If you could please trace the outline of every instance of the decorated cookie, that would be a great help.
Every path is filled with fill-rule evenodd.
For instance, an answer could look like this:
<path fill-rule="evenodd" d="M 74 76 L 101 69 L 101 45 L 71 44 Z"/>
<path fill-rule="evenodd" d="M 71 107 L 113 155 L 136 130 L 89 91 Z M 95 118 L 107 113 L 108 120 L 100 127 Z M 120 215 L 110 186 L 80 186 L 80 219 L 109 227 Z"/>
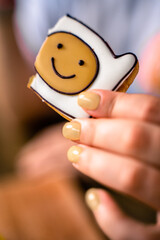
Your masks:
<path fill-rule="evenodd" d="M 77 101 L 78 94 L 83 91 L 91 89 L 103 89 L 115 91 L 126 91 L 134 79 L 138 71 L 138 62 L 136 57 L 133 53 L 128 53 L 118 56 L 116 56 L 109 46 L 100 36 L 87 26 L 73 17 L 67 15 L 62 17 L 54 27 L 48 31 L 48 35 L 41 48 L 35 62 L 36 75 L 30 78 L 28 85 L 28 87 L 35 91 L 47 104 L 64 117 L 69 120 L 75 118 L 90 117 L 82 108 L 78 106 Z"/>

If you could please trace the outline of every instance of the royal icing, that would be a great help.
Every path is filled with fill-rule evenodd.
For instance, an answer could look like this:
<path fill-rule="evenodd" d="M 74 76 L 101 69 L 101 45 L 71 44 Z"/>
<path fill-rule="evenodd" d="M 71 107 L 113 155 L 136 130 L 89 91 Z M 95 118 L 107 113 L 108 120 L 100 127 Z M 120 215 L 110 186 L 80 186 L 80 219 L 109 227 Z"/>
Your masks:
<path fill-rule="evenodd" d="M 135 55 L 131 53 L 127 53 L 120 56 L 116 56 L 108 45 L 103 39 L 87 26 L 76 19 L 66 15 L 59 20 L 56 26 L 48 31 L 48 36 L 42 46 L 36 59 L 35 66 L 37 73 L 35 77 L 30 81 L 29 85 L 42 99 L 68 119 L 76 118 L 89 117 L 89 115 L 78 106 L 77 101 L 78 94 L 84 90 L 95 89 L 99 89 L 114 90 L 118 89 L 131 74 L 137 63 L 137 59 Z"/>

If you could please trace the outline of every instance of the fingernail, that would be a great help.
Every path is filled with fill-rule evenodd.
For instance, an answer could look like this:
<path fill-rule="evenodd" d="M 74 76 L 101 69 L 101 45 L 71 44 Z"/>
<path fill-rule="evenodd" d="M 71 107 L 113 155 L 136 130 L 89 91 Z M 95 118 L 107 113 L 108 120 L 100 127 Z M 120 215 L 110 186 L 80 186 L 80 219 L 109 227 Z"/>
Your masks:
<path fill-rule="evenodd" d="M 81 126 L 79 122 L 74 121 L 72 122 L 66 123 L 63 127 L 62 132 L 63 136 L 68 139 L 73 140 L 79 140 L 80 138 Z"/>
<path fill-rule="evenodd" d="M 89 91 L 87 93 L 87 91 L 85 92 L 81 92 L 83 93 L 79 94 L 78 99 L 78 104 L 82 107 L 87 110 L 96 110 L 98 108 L 100 101 L 100 95 L 97 94 Z"/>
<path fill-rule="evenodd" d="M 97 191 L 93 188 L 89 189 L 86 193 L 85 198 L 86 203 L 91 210 L 93 211 L 97 209 L 100 203 L 100 200 L 98 196 Z"/>
<path fill-rule="evenodd" d="M 82 148 L 78 146 L 73 146 L 68 150 L 67 154 L 68 160 L 73 163 L 77 163 L 79 160 L 80 155 L 82 151 Z"/>

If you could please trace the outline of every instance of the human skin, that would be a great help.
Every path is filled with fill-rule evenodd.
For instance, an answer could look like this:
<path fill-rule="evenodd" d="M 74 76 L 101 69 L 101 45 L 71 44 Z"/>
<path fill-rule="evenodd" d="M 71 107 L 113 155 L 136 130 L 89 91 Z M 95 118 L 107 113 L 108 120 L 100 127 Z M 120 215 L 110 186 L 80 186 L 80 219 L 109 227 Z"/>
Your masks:
<path fill-rule="evenodd" d="M 77 136 L 75 142 L 79 144 L 69 149 L 68 154 L 69 159 L 77 170 L 106 186 L 140 201 L 157 210 L 157 221 L 155 225 L 146 225 L 135 220 L 128 216 L 122 211 L 113 198 L 108 192 L 101 189 L 92 189 L 87 193 L 86 198 L 88 204 L 93 212 L 97 222 L 106 235 L 115 240 L 126 239 L 139 239 L 143 240 L 154 239 L 160 239 L 160 220 L 159 216 L 160 202 L 160 187 L 159 189 L 160 176 L 160 99 L 152 96 L 139 94 L 130 94 L 97 90 L 91 92 L 99 95 L 100 99 L 98 106 L 95 110 L 85 110 L 94 118 L 90 119 L 77 119 L 72 122 L 66 124 L 63 128 L 63 132 L 64 136 L 72 140 L 72 136 Z M 81 107 L 85 104 L 81 102 Z M 94 97 L 89 99 L 93 101 Z M 72 133 L 76 131 L 76 135 Z"/>
<path fill-rule="evenodd" d="M 139 73 L 139 77 L 140 83 L 146 91 L 151 92 L 151 91 L 155 93 L 156 94 L 160 94 L 160 66 L 159 62 L 160 54 L 160 33 L 159 33 L 153 37 L 147 44 L 144 49 L 141 55 L 140 61 L 141 67 Z"/>
<path fill-rule="evenodd" d="M 62 126 L 62 123 L 60 123 L 49 127 L 40 132 L 31 140 L 23 147 L 17 156 L 16 161 L 17 159 L 16 173 L 22 178 L 33 178 L 45 175 L 46 174 L 52 172 L 52 173 L 63 172 L 64 176 L 72 177 L 78 174 L 75 169 L 73 169 L 67 160 L 66 155 L 67 149 L 74 144 L 70 142 L 63 138 L 62 134 L 60 134 Z"/>

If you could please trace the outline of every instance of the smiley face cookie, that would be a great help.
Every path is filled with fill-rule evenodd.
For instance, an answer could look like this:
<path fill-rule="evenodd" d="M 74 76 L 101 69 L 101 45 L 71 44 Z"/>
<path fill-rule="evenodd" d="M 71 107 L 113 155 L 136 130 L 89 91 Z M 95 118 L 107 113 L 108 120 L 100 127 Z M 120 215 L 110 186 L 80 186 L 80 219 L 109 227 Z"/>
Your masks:
<path fill-rule="evenodd" d="M 28 87 L 35 91 L 46 103 L 64 117 L 69 120 L 73 118 L 90 117 L 77 105 L 77 97 L 80 92 L 90 89 L 101 89 L 126 91 L 138 72 L 138 62 L 136 56 L 130 52 L 117 57 L 106 42 L 92 30 L 84 24 L 68 15 L 60 19 L 53 29 L 48 30 L 48 36 L 43 44 L 35 61 L 35 67 L 37 74 L 31 78 L 28 84 Z"/>

